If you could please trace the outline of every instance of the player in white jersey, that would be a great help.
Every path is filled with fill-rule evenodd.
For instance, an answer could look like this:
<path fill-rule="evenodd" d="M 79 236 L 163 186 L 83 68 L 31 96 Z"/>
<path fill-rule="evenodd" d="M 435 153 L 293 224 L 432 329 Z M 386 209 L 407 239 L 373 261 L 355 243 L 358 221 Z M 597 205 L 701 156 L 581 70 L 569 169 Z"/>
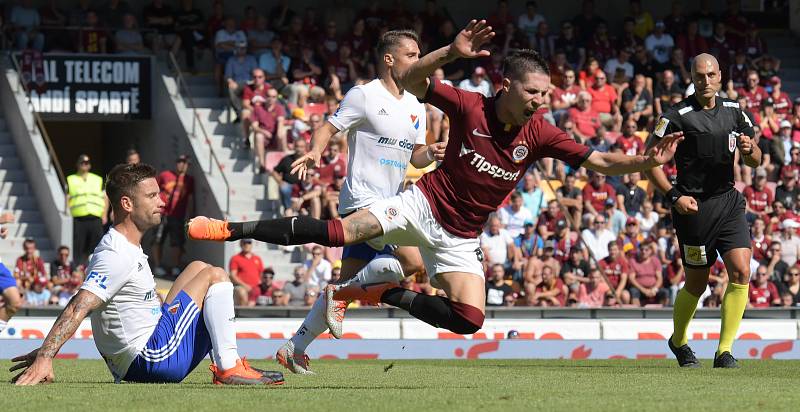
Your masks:
<path fill-rule="evenodd" d="M 95 249 L 87 270 L 88 274 L 80 290 L 60 315 L 39 349 L 13 359 L 17 364 L 10 370 L 24 369 L 13 380 L 18 385 L 31 385 L 54 380 L 52 360 L 66 340 L 72 337 L 85 317 L 91 314 L 92 333 L 98 350 L 105 360 L 116 382 L 181 382 L 210 352 L 212 359 L 212 381 L 217 384 L 283 384 L 281 373 L 256 370 L 238 357 L 234 324 L 233 287 L 225 270 L 197 261 L 191 263 L 178 277 L 162 305 L 155 290 L 156 284 L 140 242 L 145 231 L 159 224 L 165 203 L 160 197 L 155 168 L 141 163 L 137 165 L 116 165 L 108 175 L 106 190 L 114 211 L 115 222 Z"/>
<path fill-rule="evenodd" d="M 313 136 L 312 149 L 293 163 L 293 170 L 304 175 L 309 168 L 319 167 L 322 154 L 334 134 L 347 130 L 348 148 L 348 173 L 339 198 L 339 215 L 345 216 L 401 192 L 409 162 L 417 168 L 427 167 L 434 160 L 443 158 L 444 144 L 425 145 L 427 118 L 424 105 L 415 96 L 399 87 L 396 78 L 419 58 L 418 36 L 414 31 L 396 30 L 383 34 L 377 47 L 379 59 L 379 77 L 364 85 L 354 87 L 346 94 L 337 111 Z M 387 245 L 378 238 L 370 242 L 344 247 L 340 284 L 354 278 L 362 282 L 396 281 L 423 271 L 424 267 L 417 248 Z M 310 373 L 306 348 L 318 336 L 329 328 L 333 337 L 340 338 L 342 334 L 342 325 L 347 303 L 331 299 L 338 285 L 328 285 L 290 341 L 280 348 L 275 358 L 289 370 L 298 373 Z"/>
<path fill-rule="evenodd" d="M 416 167 L 423 168 L 444 155 L 444 143 L 425 146 L 426 116 L 424 105 L 413 95 L 403 90 L 395 80 L 419 58 L 418 35 L 412 31 L 399 30 L 386 32 L 379 41 L 378 48 L 380 77 L 348 91 L 336 113 L 314 134 L 311 150 L 293 163 L 293 172 L 299 172 L 301 180 L 309 168 L 319 167 L 322 154 L 334 134 L 346 130 L 349 148 L 348 174 L 340 194 L 339 214 L 344 216 L 368 207 L 377 201 L 394 196 L 401 190 L 409 162 Z M 353 279 L 363 282 L 397 281 L 425 270 L 417 248 L 388 246 L 378 238 L 369 242 L 345 247 L 341 275 L 342 282 Z M 296 373 L 311 373 L 305 350 L 314 339 L 329 328 L 333 337 L 340 338 L 346 302 L 334 301 L 332 295 L 337 286 L 329 284 L 315 303 L 296 333 L 276 354 L 276 359 L 289 370 Z"/>

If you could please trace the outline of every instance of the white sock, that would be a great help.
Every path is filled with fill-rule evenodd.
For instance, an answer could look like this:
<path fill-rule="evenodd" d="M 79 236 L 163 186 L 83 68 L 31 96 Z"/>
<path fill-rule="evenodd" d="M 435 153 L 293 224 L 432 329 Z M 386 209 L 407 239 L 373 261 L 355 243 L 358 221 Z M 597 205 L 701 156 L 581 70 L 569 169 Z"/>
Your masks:
<path fill-rule="evenodd" d="M 296 352 L 305 352 L 306 348 L 321 334 L 328 330 L 325 317 L 325 294 L 321 293 L 295 334 L 291 339 L 294 345 Z"/>
<path fill-rule="evenodd" d="M 1 320 L 0 321 L 0 334 L 7 326 L 7 321 Z"/>
<path fill-rule="evenodd" d="M 236 361 L 240 359 L 237 350 L 233 293 L 234 289 L 232 282 L 219 282 L 211 285 L 206 293 L 203 310 L 204 320 L 210 336 L 213 348 L 211 353 L 215 364 L 222 370 L 226 370 L 236 366 Z"/>
<path fill-rule="evenodd" d="M 377 256 L 359 271 L 347 284 L 356 282 L 363 283 L 396 282 L 403 280 L 405 276 L 403 272 L 402 266 L 397 258 L 392 255 L 383 254 Z"/>

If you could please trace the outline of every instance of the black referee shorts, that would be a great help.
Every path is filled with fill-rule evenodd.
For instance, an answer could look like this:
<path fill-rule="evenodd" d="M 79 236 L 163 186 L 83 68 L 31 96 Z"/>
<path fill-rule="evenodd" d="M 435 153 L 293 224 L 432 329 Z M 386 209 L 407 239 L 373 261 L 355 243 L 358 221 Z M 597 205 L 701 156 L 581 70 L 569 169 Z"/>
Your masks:
<path fill-rule="evenodd" d="M 680 215 L 673 207 L 672 212 L 673 224 L 677 233 L 684 265 L 694 268 L 708 268 L 714 265 L 717 258 L 717 252 L 721 256 L 730 250 L 737 248 L 751 248 L 749 228 L 745 216 L 745 200 L 741 193 L 736 190 L 732 189 L 728 192 L 702 200 L 697 200 L 699 210 L 697 214 L 691 215 Z"/>

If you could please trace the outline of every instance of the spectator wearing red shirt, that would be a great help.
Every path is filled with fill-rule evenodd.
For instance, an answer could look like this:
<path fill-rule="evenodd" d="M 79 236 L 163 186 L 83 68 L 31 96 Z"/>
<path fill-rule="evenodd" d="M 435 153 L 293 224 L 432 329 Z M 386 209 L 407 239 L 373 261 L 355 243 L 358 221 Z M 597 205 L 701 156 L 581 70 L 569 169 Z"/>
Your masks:
<path fill-rule="evenodd" d="M 734 62 L 730 67 L 728 74 L 728 79 L 732 81 L 734 89 L 739 89 L 745 87 L 748 71 L 752 69 L 752 67 L 747 61 L 747 57 L 743 50 L 738 50 L 736 53 Z"/>
<path fill-rule="evenodd" d="M 757 261 L 761 261 L 766 258 L 771 241 L 770 237 L 766 235 L 765 230 L 766 227 L 765 220 L 758 216 L 753 222 L 751 228 L 751 246 L 753 250 L 752 258 Z"/>
<path fill-rule="evenodd" d="M 631 270 L 626 259 L 622 256 L 620 248 L 616 241 L 610 241 L 607 247 L 608 256 L 602 259 L 598 263 L 598 268 L 604 273 L 612 288 L 617 301 L 621 302 L 625 304 L 630 303 L 631 297 L 626 287 L 629 283 L 628 279 L 632 276 Z"/>
<path fill-rule="evenodd" d="M 251 71 L 251 76 L 252 84 L 237 85 L 236 87 L 241 87 L 241 106 L 236 105 L 241 114 L 244 142 L 245 146 L 249 146 L 249 135 L 253 119 L 253 112 L 255 107 L 259 105 L 264 105 L 267 99 L 267 91 L 272 87 L 266 81 L 266 75 L 264 69 L 256 68 Z"/>
<path fill-rule="evenodd" d="M 585 91 L 581 91 L 578 95 L 576 106 L 569 109 L 568 114 L 569 119 L 573 121 L 575 125 L 573 131 L 582 141 L 586 141 L 596 135 L 597 130 L 601 125 L 599 114 L 592 108 L 592 98 L 591 94 Z"/>
<path fill-rule="evenodd" d="M 589 171 L 590 179 L 589 183 L 584 186 L 582 190 L 582 195 L 584 202 L 584 213 L 593 216 L 603 211 L 606 199 L 616 199 L 616 192 L 613 187 L 606 182 L 606 177 L 603 175 L 593 171 Z"/>
<path fill-rule="evenodd" d="M 762 265 L 757 270 L 755 279 L 751 282 L 749 292 L 750 298 L 749 307 L 756 308 L 764 308 L 772 306 L 780 306 L 781 299 L 776 286 L 769 278 L 769 274 L 766 266 Z"/>
<path fill-rule="evenodd" d="M 760 79 L 758 73 L 754 70 L 750 70 L 748 73 L 745 87 L 738 90 L 739 95 L 743 95 L 747 102 L 747 109 L 754 113 L 760 112 L 762 108 L 762 103 L 769 97 L 764 88 L 759 85 Z"/>
<path fill-rule="evenodd" d="M 774 199 L 774 195 L 770 189 L 766 187 L 766 170 L 760 167 L 756 169 L 753 185 L 745 187 L 743 194 L 746 200 L 746 212 L 748 216 L 748 221 L 752 222 L 756 217 L 768 215 L 773 212 L 771 206 Z"/>
<path fill-rule="evenodd" d="M 24 240 L 23 245 L 24 254 L 17 258 L 15 265 L 14 274 L 22 290 L 29 289 L 35 280 L 41 277 L 46 277 L 46 271 L 43 259 L 39 255 L 35 240 L 29 238 Z"/>
<path fill-rule="evenodd" d="M 252 239 L 242 239 L 240 242 L 241 251 L 230 259 L 229 266 L 229 272 L 231 281 L 234 285 L 234 290 L 235 304 L 238 306 L 244 306 L 249 304 L 251 292 L 259 287 L 264 269 L 262 259 L 257 255 L 252 252 L 253 247 L 253 243 Z"/>
<path fill-rule="evenodd" d="M 70 251 L 69 247 L 63 245 L 58 248 L 56 259 L 50 263 L 50 280 L 53 286 L 54 295 L 59 293 L 62 286 L 69 282 L 72 275 L 73 269 L 77 269 L 77 266 L 69 259 L 70 255 Z"/>
<path fill-rule="evenodd" d="M 671 262 L 668 263 L 665 268 L 665 272 L 667 279 L 665 285 L 669 287 L 670 293 L 670 304 L 674 305 L 675 300 L 678 292 L 685 282 L 685 271 L 682 263 L 682 259 L 676 254 Z"/>
<path fill-rule="evenodd" d="M 630 156 L 644 154 L 644 144 L 640 138 L 635 133 L 638 129 L 637 123 L 634 119 L 629 119 L 624 122 L 624 125 L 622 131 L 622 136 L 618 137 L 615 143 L 617 146 L 621 148 L 623 153 Z"/>
<path fill-rule="evenodd" d="M 542 282 L 536 286 L 533 297 L 533 301 L 536 306 L 549 307 L 565 307 L 568 292 L 567 287 L 550 266 L 543 266 L 542 271 Z"/>
<path fill-rule="evenodd" d="M 772 89 L 770 96 L 773 102 L 775 112 L 776 112 L 781 120 L 788 118 L 792 112 L 793 104 L 788 94 L 781 90 L 782 87 L 781 80 L 778 76 L 774 76 L 769 79 Z"/>
<path fill-rule="evenodd" d="M 609 290 L 609 288 L 598 269 L 592 269 L 589 274 L 589 283 L 580 283 L 577 299 L 577 306 L 585 308 L 594 308 L 603 306 L 604 299 L 606 294 Z"/>
<path fill-rule="evenodd" d="M 588 45 L 587 50 L 589 54 L 598 59 L 598 61 L 606 61 L 616 55 L 613 43 L 609 37 L 607 25 L 605 22 L 598 22 L 591 40 Z"/>
<path fill-rule="evenodd" d="M 609 128 L 613 128 L 614 131 L 620 131 L 621 127 L 622 117 L 619 110 L 618 103 L 618 95 L 614 87 L 608 84 L 606 75 L 603 71 L 598 69 L 595 75 L 595 84 L 586 90 L 592 95 L 592 109 L 599 114 L 600 122 Z"/>
<path fill-rule="evenodd" d="M 642 244 L 638 252 L 628 261 L 633 275 L 629 278 L 630 284 L 631 303 L 637 306 L 643 303 L 657 303 L 662 305 L 666 305 L 669 297 L 669 290 L 663 287 L 662 267 L 660 262 L 655 254 L 653 242 L 647 242 Z"/>
<path fill-rule="evenodd" d="M 558 200 L 551 200 L 548 204 L 547 209 L 539 217 L 537 224 L 537 230 L 540 236 L 544 239 L 550 239 L 556 232 L 557 221 L 566 219 L 560 208 Z"/>
<path fill-rule="evenodd" d="M 347 175 L 347 155 L 342 153 L 342 147 L 341 143 L 334 141 L 329 144 L 328 149 L 321 159 L 321 166 L 319 169 L 319 182 L 326 185 L 333 184 L 336 179 Z"/>
<path fill-rule="evenodd" d="M 363 67 L 352 57 L 352 47 L 347 43 L 341 43 L 338 49 L 338 53 L 328 59 L 328 77 L 326 83 L 336 98 L 342 100 L 344 96 L 356 83 L 362 77 Z"/>
<path fill-rule="evenodd" d="M 254 133 L 254 144 L 260 164 L 259 173 L 266 173 L 266 148 L 275 146 L 277 150 L 284 152 L 288 151 L 287 133 L 288 129 L 282 125 L 286 117 L 286 113 L 283 107 L 278 101 L 278 91 L 270 87 L 266 92 L 266 100 L 262 103 L 257 104 L 253 107 L 252 126 Z"/>
<path fill-rule="evenodd" d="M 562 84 L 562 87 L 557 87 L 553 90 L 551 100 L 551 105 L 556 122 L 559 123 L 561 119 L 569 110 L 577 105 L 578 96 L 581 91 L 580 87 L 576 84 L 576 73 L 572 68 L 565 71 Z"/>
<path fill-rule="evenodd" d="M 734 51 L 738 46 L 735 39 L 727 35 L 727 28 L 724 22 L 717 21 L 714 26 L 714 34 L 708 41 L 709 53 L 717 57 L 719 62 L 720 67 L 728 67 L 733 59 L 734 55 Z"/>
<path fill-rule="evenodd" d="M 162 222 L 157 228 L 155 239 L 156 245 L 152 250 L 154 264 L 158 272 L 163 271 L 162 263 L 162 249 L 167 237 L 170 237 L 170 245 L 174 252 L 175 264 L 172 273 L 179 272 L 178 268 L 181 264 L 184 252 L 185 236 L 184 224 L 190 204 L 194 199 L 193 195 L 195 186 L 194 178 L 188 174 L 189 164 L 189 156 L 180 154 L 176 161 L 175 171 L 168 170 L 160 173 L 157 178 L 160 189 L 160 195 L 165 204 L 162 214 Z"/>

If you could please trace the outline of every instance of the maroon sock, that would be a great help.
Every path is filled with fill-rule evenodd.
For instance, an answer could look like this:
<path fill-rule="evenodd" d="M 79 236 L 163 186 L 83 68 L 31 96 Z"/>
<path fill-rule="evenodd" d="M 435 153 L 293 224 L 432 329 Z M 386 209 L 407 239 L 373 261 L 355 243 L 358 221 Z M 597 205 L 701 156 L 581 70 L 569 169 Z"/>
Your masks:
<path fill-rule="evenodd" d="M 345 242 L 344 231 L 342 221 L 338 219 L 328 221 L 327 229 L 328 227 L 328 245 L 326 246 L 335 247 L 344 246 Z"/>

